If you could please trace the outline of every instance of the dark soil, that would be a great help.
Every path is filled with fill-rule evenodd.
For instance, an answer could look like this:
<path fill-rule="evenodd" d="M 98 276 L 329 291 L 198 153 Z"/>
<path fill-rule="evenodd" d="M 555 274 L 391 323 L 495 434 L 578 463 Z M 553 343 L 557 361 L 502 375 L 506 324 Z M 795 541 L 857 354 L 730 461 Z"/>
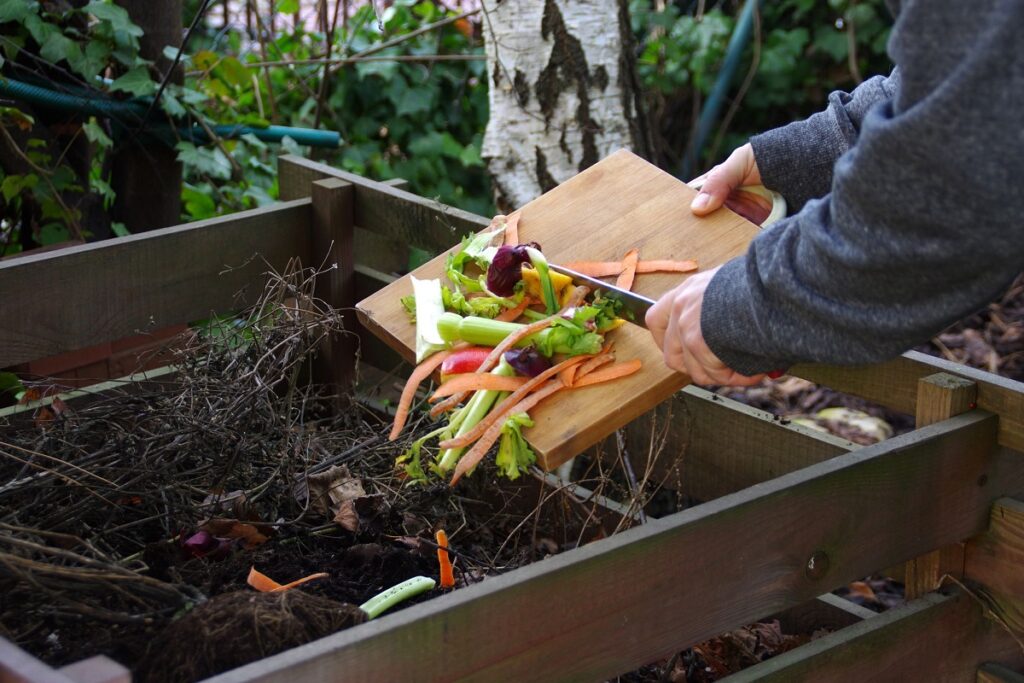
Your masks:
<path fill-rule="evenodd" d="M 149 651 L 137 673 L 139 679 L 156 683 L 171 683 L 200 680 L 314 640 L 365 621 L 367 615 L 355 605 L 343 604 L 300 591 L 273 593 L 260 593 L 244 590 L 219 595 L 197 607 L 173 622 L 150 644 Z"/>

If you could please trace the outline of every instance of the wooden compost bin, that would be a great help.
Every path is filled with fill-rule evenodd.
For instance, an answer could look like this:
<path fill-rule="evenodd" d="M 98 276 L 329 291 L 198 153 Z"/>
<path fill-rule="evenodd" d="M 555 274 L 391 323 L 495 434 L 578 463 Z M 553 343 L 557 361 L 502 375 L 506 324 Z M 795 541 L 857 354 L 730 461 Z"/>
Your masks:
<path fill-rule="evenodd" d="M 1012 497 L 1024 493 L 1024 384 L 910 352 L 883 365 L 851 368 L 798 365 L 793 374 L 916 416 L 919 429 L 873 446 L 859 447 L 691 387 L 628 427 L 628 438 L 646 438 L 656 423 L 668 429 L 674 472 L 663 471 L 679 492 L 705 503 L 210 679 L 220 682 L 359 680 L 595 681 L 627 672 L 717 634 L 772 615 L 845 628 L 734 675 L 728 680 L 829 681 L 1019 681 L 1024 661 L 1024 503 Z M 297 255 L 305 264 L 338 263 L 317 294 L 344 309 L 390 281 L 387 272 L 405 269 L 409 246 L 437 253 L 490 220 L 404 192 L 398 183 L 374 182 L 298 157 L 280 159 L 281 202 L 262 209 L 0 263 L 0 368 L 241 307 L 260 293 L 261 274 Z M 100 656 L 56 671 L 0 639 L 0 681 L 128 681 L 126 669 Z M 877 615 L 832 596 L 829 591 L 886 567 L 907 581 L 908 604 Z M 321 375 L 341 385 L 350 383 L 354 348 L 340 339 L 327 349 Z M 400 361 L 386 346 L 361 332 L 361 362 L 392 370 Z"/>

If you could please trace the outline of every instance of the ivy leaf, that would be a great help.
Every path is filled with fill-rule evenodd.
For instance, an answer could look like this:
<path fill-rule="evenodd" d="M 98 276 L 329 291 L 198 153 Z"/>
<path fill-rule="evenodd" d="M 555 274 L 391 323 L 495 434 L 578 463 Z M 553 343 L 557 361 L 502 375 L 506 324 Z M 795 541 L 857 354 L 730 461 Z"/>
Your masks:
<path fill-rule="evenodd" d="M 154 94 L 157 86 L 152 80 L 149 75 L 148 69 L 144 66 L 136 66 L 115 80 L 110 86 L 111 90 L 117 90 L 129 93 L 138 97 Z"/>
<path fill-rule="evenodd" d="M 60 33 L 60 29 L 53 24 L 45 21 L 38 16 L 33 14 L 26 17 L 23 24 L 35 41 L 40 45 L 45 44 L 50 35 L 54 33 Z"/>
<path fill-rule="evenodd" d="M 90 189 L 100 196 L 103 200 L 104 208 L 109 209 L 117 195 L 111 186 L 105 179 L 98 177 L 93 177 L 90 181 Z M 121 236 L 115 228 L 114 233 Z"/>
<path fill-rule="evenodd" d="M 110 148 L 113 144 L 110 138 L 95 119 L 90 119 L 87 123 L 83 124 L 82 128 L 88 140 L 104 149 Z"/>
<path fill-rule="evenodd" d="M 69 63 L 75 71 L 91 81 L 99 75 L 106 65 L 111 53 L 109 45 L 102 41 L 94 40 L 86 44 L 84 51 L 79 50 L 78 55 L 74 57 L 68 57 Z"/>
<path fill-rule="evenodd" d="M 55 64 L 66 58 L 69 64 L 73 65 L 82 61 L 82 53 L 79 45 L 75 42 L 67 38 L 58 30 L 54 30 L 47 33 L 45 40 L 41 43 L 40 54 L 43 58 L 50 62 Z"/>
<path fill-rule="evenodd" d="M 23 189 L 31 189 L 35 187 L 38 182 L 38 177 L 34 174 L 21 175 L 13 174 L 5 177 L 0 185 L 0 190 L 6 202 L 10 202 L 15 197 L 19 195 Z"/>
<path fill-rule="evenodd" d="M 164 92 L 161 98 L 161 103 L 165 112 L 174 118 L 184 117 L 187 113 L 184 107 L 175 95 L 168 88 Z"/>
<path fill-rule="evenodd" d="M 296 14 L 299 10 L 299 4 L 298 0 L 281 0 L 276 7 L 276 12 L 284 14 Z"/>
<path fill-rule="evenodd" d="M 116 237 L 122 237 L 129 236 L 131 233 L 127 228 L 125 224 L 120 222 L 112 222 L 110 226 L 112 231 Z"/>
<path fill-rule="evenodd" d="M 216 207 L 213 200 L 209 194 L 200 191 L 189 184 L 184 184 L 182 191 L 182 198 L 185 208 L 189 215 L 194 220 L 199 220 L 211 217 L 216 214 Z"/>
<path fill-rule="evenodd" d="M 198 172 L 219 179 L 228 179 L 231 175 L 231 165 L 226 156 L 218 149 L 199 147 L 189 142 L 179 142 L 175 147 L 178 151 L 177 159 Z"/>
<path fill-rule="evenodd" d="M 218 69 L 222 75 L 223 80 L 239 88 L 244 88 L 251 85 L 250 71 L 236 58 L 231 56 L 227 56 L 221 60 Z"/>
<path fill-rule="evenodd" d="M 143 30 L 132 22 L 127 11 L 120 6 L 99 0 L 93 0 L 82 10 L 99 20 L 109 22 L 115 32 L 121 31 L 136 38 L 143 36 Z"/>
<path fill-rule="evenodd" d="M 0 0 L 0 23 L 9 22 L 21 22 L 30 15 L 36 13 L 38 5 L 35 1 L 27 2 L 24 0 Z"/>
<path fill-rule="evenodd" d="M 423 112 L 430 111 L 433 104 L 434 89 L 424 87 L 404 89 L 396 104 L 396 115 L 401 116 Z"/>

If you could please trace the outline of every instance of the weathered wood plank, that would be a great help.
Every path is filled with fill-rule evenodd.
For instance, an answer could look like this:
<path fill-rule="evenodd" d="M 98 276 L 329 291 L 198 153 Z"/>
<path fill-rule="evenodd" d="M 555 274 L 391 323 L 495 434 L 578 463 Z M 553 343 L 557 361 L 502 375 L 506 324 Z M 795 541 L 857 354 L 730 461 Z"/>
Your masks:
<path fill-rule="evenodd" d="M 60 668 L 60 672 L 77 683 L 131 683 L 132 676 L 130 670 L 122 665 L 103 655 L 98 655 Z"/>
<path fill-rule="evenodd" d="M 62 673 L 48 666 L 19 648 L 12 642 L 0 636 L 0 683 L 76 683 L 73 679 Z"/>
<path fill-rule="evenodd" d="M 935 373 L 919 380 L 915 423 L 917 427 L 925 426 L 968 411 L 976 404 L 977 386 L 973 381 L 946 373 Z M 942 577 L 948 573 L 957 578 L 962 578 L 964 565 L 963 543 L 958 542 L 909 561 L 904 566 L 903 580 L 905 587 L 905 599 L 911 600 L 938 588 Z"/>
<path fill-rule="evenodd" d="M 965 556 L 965 576 L 980 583 L 987 589 L 1001 595 L 1024 601 L 1024 502 L 1010 498 L 1004 498 L 997 501 L 992 507 L 989 527 L 987 532 L 970 540 L 967 544 Z M 1024 453 L 1016 455 L 1024 459 Z"/>
<path fill-rule="evenodd" d="M 801 364 L 790 369 L 789 373 L 846 393 L 857 395 L 903 413 L 915 414 L 918 379 L 940 371 L 973 380 L 977 385 L 977 407 L 1000 414 L 999 444 L 1024 452 L 1024 383 L 911 350 L 898 358 L 877 365 L 848 367 Z"/>
<path fill-rule="evenodd" d="M 789 634 L 811 633 L 817 629 L 826 628 L 830 630 L 838 630 L 868 619 L 876 618 L 879 614 L 831 593 L 826 593 L 810 601 L 790 608 L 768 618 L 777 619 L 783 632 Z"/>
<path fill-rule="evenodd" d="M 652 480 L 665 482 L 666 487 L 698 500 L 711 500 L 853 450 L 857 445 L 834 436 L 816 431 L 694 386 L 688 386 L 660 405 L 625 428 L 626 441 L 635 468 L 641 472 L 650 467 Z M 605 447 L 604 452 L 614 452 L 614 448 Z M 649 453 L 655 456 L 648 465 Z"/>
<path fill-rule="evenodd" d="M 217 218 L 8 261 L 0 262 L 0 368 L 11 365 L 127 336 L 238 309 L 253 301 L 262 290 L 263 274 L 271 268 L 282 269 L 289 257 L 300 256 L 306 263 L 309 252 L 310 201 L 306 199 Z"/>
<path fill-rule="evenodd" d="M 218 677 L 218 683 L 288 679 L 293 683 L 327 679 L 340 672 L 355 680 L 593 680 L 630 670 L 684 646 L 807 600 L 884 565 L 900 561 L 985 528 L 990 502 L 1006 491 L 1024 488 L 1024 463 L 995 448 L 996 417 L 977 411 L 830 460 L 481 583 Z"/>
<path fill-rule="evenodd" d="M 931 594 L 829 635 L 726 678 L 723 683 L 745 683 L 749 681 L 789 683 L 827 681 L 831 683 L 862 683 L 866 681 L 925 681 L 933 683 L 974 681 L 978 664 L 987 660 L 997 660 L 1018 666 L 1024 663 L 1024 653 L 1007 632 L 983 616 L 981 607 L 967 594 L 949 595 Z"/>
<path fill-rule="evenodd" d="M 332 335 L 322 342 L 313 363 L 314 376 L 319 383 L 332 387 L 332 392 L 339 396 L 350 388 L 354 379 L 356 359 L 355 335 L 361 326 L 354 312 L 355 300 L 355 281 L 353 239 L 353 209 L 354 193 L 352 184 L 334 178 L 315 181 L 312 186 L 311 259 L 310 265 L 320 271 L 315 286 L 315 296 L 343 313 L 346 331 L 354 334 Z"/>
<path fill-rule="evenodd" d="M 355 185 L 355 225 L 396 240 L 403 244 L 415 246 L 433 253 L 439 253 L 457 244 L 463 235 L 477 232 L 489 224 L 489 219 L 402 190 L 383 182 L 374 181 L 316 162 L 292 155 L 279 157 L 278 171 L 282 198 L 295 198 L 308 195 L 310 182 L 327 177 L 339 178 Z"/>

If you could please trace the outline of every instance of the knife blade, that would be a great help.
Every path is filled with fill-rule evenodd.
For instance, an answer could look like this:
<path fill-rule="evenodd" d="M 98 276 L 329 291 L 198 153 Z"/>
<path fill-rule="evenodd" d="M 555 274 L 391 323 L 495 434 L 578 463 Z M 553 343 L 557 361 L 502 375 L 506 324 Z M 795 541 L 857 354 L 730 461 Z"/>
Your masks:
<path fill-rule="evenodd" d="M 621 306 L 619 314 L 624 319 L 640 326 L 646 328 L 645 316 L 650 307 L 654 305 L 655 301 L 642 295 L 616 287 L 601 280 L 593 278 L 556 264 L 550 264 L 548 269 L 570 277 L 574 285 L 588 287 L 593 291 L 601 290 L 602 295 L 620 302 Z"/>

